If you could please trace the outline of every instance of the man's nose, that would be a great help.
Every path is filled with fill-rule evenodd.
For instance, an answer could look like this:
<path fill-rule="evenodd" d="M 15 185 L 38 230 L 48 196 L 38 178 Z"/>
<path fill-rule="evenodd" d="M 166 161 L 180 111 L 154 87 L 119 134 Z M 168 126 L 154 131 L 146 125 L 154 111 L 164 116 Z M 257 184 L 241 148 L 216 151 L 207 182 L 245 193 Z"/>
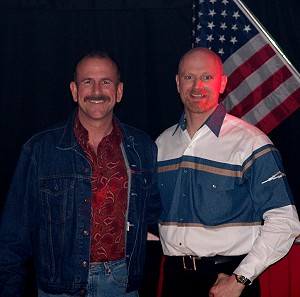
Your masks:
<path fill-rule="evenodd" d="M 203 83 L 201 79 L 197 79 L 195 82 L 195 87 L 201 89 L 203 88 Z"/>
<path fill-rule="evenodd" d="M 94 94 L 98 94 L 102 93 L 102 87 L 101 83 L 95 83 L 93 87 L 93 90 Z"/>

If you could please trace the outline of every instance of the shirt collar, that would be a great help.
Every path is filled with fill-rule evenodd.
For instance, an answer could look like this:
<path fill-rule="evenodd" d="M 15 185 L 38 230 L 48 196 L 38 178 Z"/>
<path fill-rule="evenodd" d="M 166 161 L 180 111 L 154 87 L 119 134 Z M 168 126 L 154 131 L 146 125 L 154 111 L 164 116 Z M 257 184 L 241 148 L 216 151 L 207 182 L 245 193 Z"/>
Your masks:
<path fill-rule="evenodd" d="M 226 110 L 224 106 L 220 103 L 214 111 L 205 122 L 203 125 L 207 125 L 210 130 L 218 137 L 221 129 L 222 124 L 226 114 Z M 184 131 L 186 128 L 186 116 L 184 112 L 183 113 L 179 121 L 173 134 L 174 135 L 178 129 L 179 127 Z M 200 129 L 201 127 L 197 128 Z"/>
<path fill-rule="evenodd" d="M 83 141 L 88 142 L 89 138 L 88 137 L 88 131 L 84 128 L 79 119 L 78 114 L 75 116 L 74 127 L 74 132 L 77 139 Z M 114 118 L 112 119 L 113 129 L 110 134 L 105 137 L 103 137 L 114 143 L 116 144 L 114 145 L 119 145 L 122 141 L 123 136 L 118 124 Z"/>

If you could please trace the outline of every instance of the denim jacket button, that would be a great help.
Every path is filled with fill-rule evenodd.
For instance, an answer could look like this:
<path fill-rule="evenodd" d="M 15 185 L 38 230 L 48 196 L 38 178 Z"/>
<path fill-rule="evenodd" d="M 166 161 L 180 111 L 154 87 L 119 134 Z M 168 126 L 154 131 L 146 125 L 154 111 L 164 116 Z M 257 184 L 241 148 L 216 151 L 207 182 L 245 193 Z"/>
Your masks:
<path fill-rule="evenodd" d="M 89 236 L 89 231 L 88 230 L 84 230 L 83 235 L 84 233 L 85 238 L 87 236 Z"/>
<path fill-rule="evenodd" d="M 88 262 L 87 261 L 83 261 L 82 264 L 83 267 L 87 267 L 88 266 Z"/>

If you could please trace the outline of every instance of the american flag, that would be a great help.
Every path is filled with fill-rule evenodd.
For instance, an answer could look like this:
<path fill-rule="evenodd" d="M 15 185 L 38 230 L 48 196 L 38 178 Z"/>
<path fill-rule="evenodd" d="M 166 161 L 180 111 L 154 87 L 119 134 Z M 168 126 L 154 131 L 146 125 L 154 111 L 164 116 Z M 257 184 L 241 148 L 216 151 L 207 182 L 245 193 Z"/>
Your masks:
<path fill-rule="evenodd" d="M 255 125 L 267 134 L 291 114 L 300 107 L 300 75 L 270 35 L 249 10 L 240 0 L 195 0 L 193 4 L 193 28 L 192 32 L 193 38 L 192 47 L 200 46 L 210 48 L 221 56 L 224 67 L 224 71 L 228 78 L 227 88 L 221 99 L 228 112 Z"/>

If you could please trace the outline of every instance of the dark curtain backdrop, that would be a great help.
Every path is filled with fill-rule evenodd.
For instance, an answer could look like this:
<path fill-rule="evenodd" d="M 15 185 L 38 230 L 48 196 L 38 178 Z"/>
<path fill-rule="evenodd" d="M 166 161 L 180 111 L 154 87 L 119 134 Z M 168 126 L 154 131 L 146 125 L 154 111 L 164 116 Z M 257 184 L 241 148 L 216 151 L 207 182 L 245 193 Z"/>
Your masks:
<path fill-rule="evenodd" d="M 124 83 L 124 94 L 122 103 L 117 107 L 116 112 L 120 119 L 147 132 L 155 139 L 160 132 L 177 121 L 182 111 L 180 100 L 176 90 L 175 79 L 178 61 L 181 55 L 190 48 L 192 4 L 192 0 L 107 0 L 89 1 L 75 0 L 64 1 L 52 0 L 28 1 L 0 0 L 0 108 L 1 112 L 0 123 L 1 130 L 0 179 L 0 209 L 3 205 L 6 194 L 18 157 L 21 146 L 30 136 L 49 125 L 65 119 L 74 107 L 69 89 L 75 63 L 78 58 L 93 49 L 102 49 L 108 51 L 119 63 Z M 274 38 L 296 68 L 300 71 L 300 31 L 299 20 L 300 10 L 298 0 L 265 0 L 257 1 L 245 0 L 244 2 L 257 17 Z M 275 129 L 269 135 L 282 154 L 283 161 L 298 209 L 300 204 L 300 184 L 298 180 L 300 141 L 300 114 L 298 110 Z"/>

